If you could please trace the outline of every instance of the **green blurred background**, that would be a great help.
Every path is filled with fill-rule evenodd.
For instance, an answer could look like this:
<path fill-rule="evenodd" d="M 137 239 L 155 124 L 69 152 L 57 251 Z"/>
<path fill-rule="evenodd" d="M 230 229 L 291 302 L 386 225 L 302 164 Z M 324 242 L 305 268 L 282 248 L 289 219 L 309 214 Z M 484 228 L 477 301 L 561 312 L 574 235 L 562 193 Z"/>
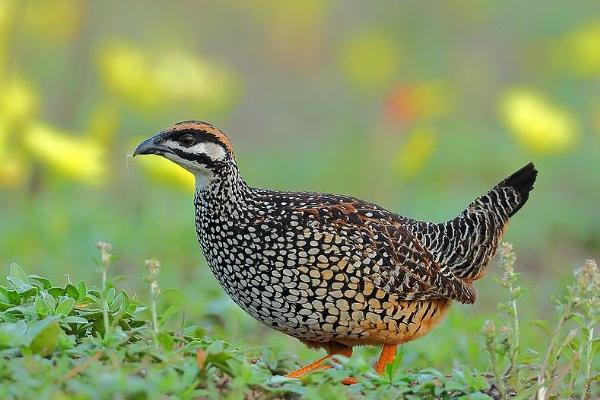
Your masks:
<path fill-rule="evenodd" d="M 247 346 L 270 345 L 295 352 L 305 361 L 316 356 L 295 341 L 268 329 L 248 317 L 225 296 L 207 268 L 195 238 L 192 200 L 193 182 L 188 173 L 156 157 L 127 159 L 136 143 L 180 119 L 209 120 L 231 136 L 242 173 L 250 184 L 279 189 L 336 192 L 365 198 L 404 215 L 427 220 L 443 220 L 453 217 L 477 196 L 531 159 L 541 172 L 529 202 L 513 221 L 505 239 L 514 243 L 525 286 L 524 311 L 531 318 L 553 318 L 552 297 L 560 295 L 574 268 L 600 255 L 600 2 L 522 1 L 484 2 L 460 0 L 433 2 L 306 0 L 301 2 L 261 1 L 163 1 L 0 0 L 0 265 L 5 273 L 14 261 L 27 271 L 60 279 L 95 279 L 96 240 L 112 242 L 116 259 L 110 273 L 124 276 L 121 285 L 145 299 L 144 258 L 161 259 L 162 306 L 181 305 L 187 322 L 201 326 L 207 334 Z M 480 299 L 475 306 L 456 306 L 442 326 L 426 338 L 406 346 L 404 365 L 449 368 L 453 359 L 481 367 L 479 331 L 485 318 L 497 318 L 496 304 L 507 297 L 489 276 L 478 284 Z M 532 334 L 526 339 L 534 347 L 539 338 Z M 498 275 L 493 265 L 489 275 Z"/>

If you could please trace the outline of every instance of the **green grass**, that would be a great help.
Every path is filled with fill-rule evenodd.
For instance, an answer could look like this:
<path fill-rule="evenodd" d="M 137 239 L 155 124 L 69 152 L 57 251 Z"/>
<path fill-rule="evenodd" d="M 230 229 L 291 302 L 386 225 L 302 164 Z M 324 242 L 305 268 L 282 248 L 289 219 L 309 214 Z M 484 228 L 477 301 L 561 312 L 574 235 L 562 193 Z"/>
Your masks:
<path fill-rule="evenodd" d="M 600 272 L 591 260 L 577 270 L 564 295 L 555 300 L 558 318 L 554 327 L 546 320 L 526 320 L 520 311 L 523 292 L 514 269 L 514 254 L 510 245 L 501 247 L 499 264 L 503 273 L 498 280 L 507 295 L 496 318 L 487 322 L 475 321 L 482 334 L 473 340 L 476 351 L 465 357 L 457 356 L 444 371 L 427 366 L 428 360 L 419 359 L 422 351 L 432 357 L 439 352 L 447 357 L 447 348 L 462 345 L 440 335 L 429 335 L 426 351 L 410 344 L 402 348 L 396 361 L 389 366 L 383 376 L 378 376 L 371 367 L 372 352 L 359 352 L 350 359 L 339 357 L 329 370 L 311 374 L 299 380 L 283 377 L 286 372 L 298 366 L 297 360 L 289 352 L 267 345 L 251 347 L 222 340 L 210 334 L 210 318 L 196 321 L 200 325 L 189 325 L 175 291 L 161 292 L 159 281 L 160 264 L 155 260 L 146 261 L 147 303 L 118 288 L 111 276 L 111 245 L 99 242 L 100 256 L 98 263 L 99 284 L 82 281 L 57 285 L 43 277 L 27 274 L 16 264 L 11 265 L 6 285 L 0 287 L 0 397 L 6 399 L 48 398 L 53 399 L 152 399 L 156 398 L 263 399 L 337 399 L 344 398 L 391 399 L 481 399 L 530 398 L 536 395 L 549 399 L 570 398 L 593 399 L 600 395 L 597 353 L 600 339 L 594 336 L 594 329 L 600 321 Z M 450 317 L 453 330 L 469 332 L 468 318 Z M 524 343 L 532 333 L 546 333 L 537 349 L 530 349 Z M 346 386 L 340 382 L 347 376 L 357 377 L 358 385 Z M 477 367 L 466 362 L 473 357 L 477 359 Z"/>
<path fill-rule="evenodd" d="M 405 382 L 424 382 L 409 389 L 424 397 L 432 384 L 441 392 L 457 385 L 464 392 L 510 393 L 515 386 L 526 390 L 542 380 L 556 398 L 582 397 L 589 363 L 591 329 L 579 301 L 575 303 L 573 272 L 588 257 L 600 259 L 600 198 L 597 156 L 600 152 L 598 51 L 585 43 L 597 43 L 599 1 L 573 6 L 563 1 L 545 2 L 543 10 L 528 2 L 382 2 L 377 8 L 367 3 L 309 1 L 303 6 L 274 6 L 274 2 L 164 2 L 150 7 L 143 2 L 0 1 L 0 225 L 0 275 L 11 275 L 3 294 L 0 399 L 16 392 L 24 398 L 113 398 L 117 392 L 126 397 L 221 397 L 300 396 L 316 398 L 397 397 Z M 358 347 L 350 363 L 298 383 L 271 378 L 323 355 L 249 317 L 222 292 L 203 259 L 195 237 L 192 195 L 144 168 L 140 161 L 125 157 L 139 141 L 176 121 L 190 119 L 209 120 L 230 134 L 242 174 L 252 186 L 342 193 L 373 201 L 400 214 L 429 221 L 451 219 L 474 198 L 532 159 L 541 172 L 529 202 L 512 221 L 505 240 L 517 243 L 519 280 L 495 266 L 476 285 L 480 295 L 475 305 L 453 305 L 444 321 L 431 334 L 402 347 L 392 385 L 383 383 L 369 368 L 378 356 L 376 347 Z M 501 110 L 506 94 L 521 87 L 571 116 L 577 126 L 567 145 L 543 152 L 524 145 Z M 384 84 L 368 89 L 347 72 L 345 53 L 375 34 L 394 48 L 379 55 L 399 54 L 399 64 Z M 106 155 L 95 160 L 107 174 L 84 184 L 76 176 L 90 169 L 80 139 L 88 139 Z M 105 284 L 93 267 L 95 258 L 106 267 L 92 244 L 99 239 L 115 244 Z M 44 145 L 32 146 L 32 128 L 46 125 L 55 138 Z M 150 290 L 144 258 L 160 259 L 163 265 Z M 556 125 L 548 115 L 529 120 L 531 132 Z M 362 383 L 349 388 L 336 384 L 336 378 L 354 373 Z M 133 56 L 115 63 L 114 45 L 131 48 Z M 382 71 L 381 58 L 365 56 L 367 71 Z M 464 382 L 476 371 L 494 390 Z M 63 138 L 80 144 L 68 152 L 52 150 Z M 126 298 L 132 309 L 117 322 L 115 314 Z M 51 284 L 19 272 L 12 263 L 49 279 Z M 231 85 L 213 86 L 227 70 L 232 73 Z M 197 347 L 207 355 L 201 372 L 196 363 Z M 430 143 L 416 140 L 422 131 L 431 131 Z M 555 376 L 576 386 L 549 384 Z M 545 363 L 546 377 L 539 379 L 539 368 Z M 513 364 L 526 365 L 516 377 Z M 219 66 L 216 76 L 203 65 Z M 121 66 L 107 74 L 106 63 Z M 135 54 L 146 60 L 145 74 Z M 596 355 L 590 375 L 600 368 Z M 162 94 L 149 102 L 148 91 Z M 444 374 L 437 381 L 430 367 Z M 203 75 L 207 84 L 193 89 Z M 44 333 L 57 342 L 45 343 Z"/>

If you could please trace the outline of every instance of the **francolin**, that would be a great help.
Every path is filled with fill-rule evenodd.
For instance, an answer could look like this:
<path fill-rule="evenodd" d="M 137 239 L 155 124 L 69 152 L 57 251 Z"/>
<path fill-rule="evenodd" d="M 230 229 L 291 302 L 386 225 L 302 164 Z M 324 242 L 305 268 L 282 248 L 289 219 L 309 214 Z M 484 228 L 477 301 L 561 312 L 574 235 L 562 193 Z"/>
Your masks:
<path fill-rule="evenodd" d="M 478 296 L 472 282 L 482 277 L 506 229 L 508 221 L 526 202 L 538 173 L 531 162 L 470 203 L 456 218 L 440 223 L 420 221 L 401 216 L 372 203 L 349 196 L 308 192 L 287 192 L 256 188 L 248 185 L 239 173 L 230 139 L 220 130 L 205 121 L 185 121 L 176 124 L 141 143 L 133 155 L 156 154 L 166 158 L 195 174 L 196 190 L 194 199 L 196 234 L 208 265 L 221 286 L 234 301 L 251 316 L 270 327 L 294 337 L 311 347 L 324 348 L 328 355 L 287 375 L 296 378 L 310 371 L 330 367 L 325 361 L 335 354 L 350 356 L 355 345 L 376 345 L 384 347 L 375 368 L 380 375 L 395 356 L 397 345 L 422 337 L 439 323 L 453 301 L 472 304 Z"/>

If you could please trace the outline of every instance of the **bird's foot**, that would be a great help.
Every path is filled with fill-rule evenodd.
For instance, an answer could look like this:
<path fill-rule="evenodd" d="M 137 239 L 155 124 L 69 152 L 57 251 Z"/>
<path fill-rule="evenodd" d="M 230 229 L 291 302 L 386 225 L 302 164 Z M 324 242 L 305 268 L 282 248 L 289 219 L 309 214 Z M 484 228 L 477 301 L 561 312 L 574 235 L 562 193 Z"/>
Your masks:
<path fill-rule="evenodd" d="M 296 370 L 286 374 L 286 377 L 294 378 L 298 378 L 306 374 L 319 370 L 325 370 L 331 368 L 332 366 L 324 363 L 326 360 L 330 359 L 332 355 L 328 355 L 314 362 Z M 347 385 L 352 385 L 358 382 L 356 378 L 352 377 L 345 377 L 341 382 L 342 384 Z"/>
<path fill-rule="evenodd" d="M 358 381 L 356 378 L 352 377 L 345 377 L 341 382 L 342 384 L 347 385 L 353 385 L 359 382 Z"/>
<path fill-rule="evenodd" d="M 325 362 L 330 359 L 333 355 L 338 354 L 348 357 L 352 355 L 352 349 L 343 349 L 345 350 L 333 352 L 307 365 L 287 374 L 286 377 L 294 378 L 298 378 L 308 373 L 318 370 L 324 370 L 332 367 L 326 363 Z M 385 371 L 386 366 L 395 359 L 397 348 L 397 344 L 384 345 L 380 356 L 374 368 L 379 375 L 383 375 Z M 359 381 L 353 377 L 348 377 L 342 380 L 342 384 L 347 385 L 353 385 Z"/>
<path fill-rule="evenodd" d="M 385 371 L 386 366 L 394 360 L 396 355 L 397 348 L 396 344 L 391 345 L 385 344 L 383 346 L 381 354 L 375 366 L 374 365 L 375 370 L 379 375 L 383 375 Z"/>
<path fill-rule="evenodd" d="M 298 378 L 308 373 L 318 370 L 323 370 L 331 368 L 331 366 L 325 362 L 333 357 L 332 356 L 337 354 L 342 355 L 346 357 L 351 357 L 352 353 L 352 349 L 347 347 L 339 348 L 329 351 L 329 354 L 307 365 L 296 370 L 286 374 L 286 377 L 294 378 Z M 349 377 L 343 380 L 342 383 L 349 385 L 357 382 L 355 378 Z"/>
<path fill-rule="evenodd" d="M 308 373 L 318 370 L 327 369 L 331 366 L 324 364 L 326 360 L 330 359 L 333 355 L 329 354 L 317 360 L 287 374 L 286 373 L 286 377 L 294 378 L 298 378 Z"/>

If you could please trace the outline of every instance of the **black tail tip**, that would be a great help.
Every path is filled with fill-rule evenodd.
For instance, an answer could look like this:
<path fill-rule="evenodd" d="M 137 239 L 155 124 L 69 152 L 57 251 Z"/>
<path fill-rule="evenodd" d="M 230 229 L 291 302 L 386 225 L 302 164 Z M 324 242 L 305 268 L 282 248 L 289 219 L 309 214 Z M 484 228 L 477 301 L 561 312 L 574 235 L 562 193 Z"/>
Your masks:
<path fill-rule="evenodd" d="M 505 186 L 511 187 L 520 195 L 521 199 L 521 205 L 523 205 L 527 200 L 529 196 L 529 193 L 533 188 L 538 172 L 532 162 L 531 162 L 526 165 L 511 175 L 502 182 L 501 186 Z"/>

